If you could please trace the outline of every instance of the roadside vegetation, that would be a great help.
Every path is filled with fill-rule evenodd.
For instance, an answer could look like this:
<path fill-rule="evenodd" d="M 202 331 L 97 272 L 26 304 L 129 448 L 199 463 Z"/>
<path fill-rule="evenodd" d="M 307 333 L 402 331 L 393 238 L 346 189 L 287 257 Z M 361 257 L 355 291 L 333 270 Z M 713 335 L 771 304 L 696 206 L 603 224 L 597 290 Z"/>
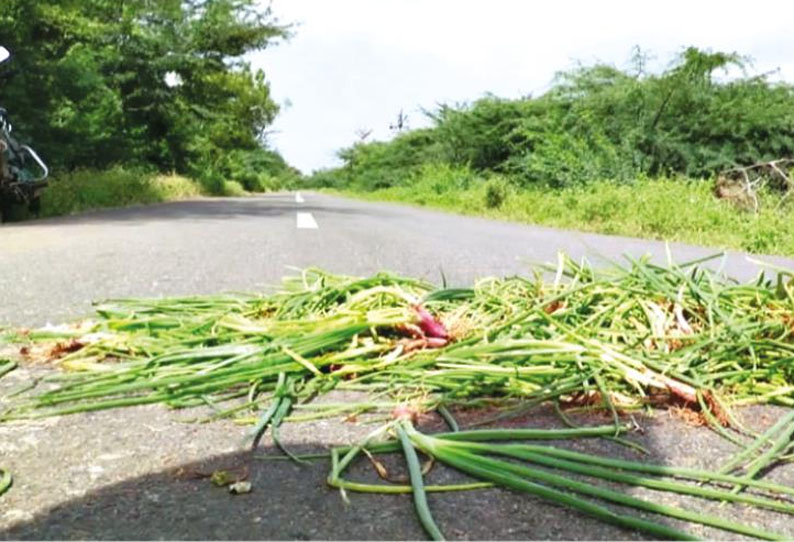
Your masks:
<path fill-rule="evenodd" d="M 488 96 L 469 104 L 442 107 L 426 112 L 433 121 L 432 127 L 400 132 L 390 141 L 360 141 L 338 153 L 344 164 L 339 168 L 315 172 L 309 184 L 367 198 L 406 202 L 465 213 L 592 231 L 683 241 L 760 252 L 794 254 L 793 215 L 789 195 L 794 187 L 788 165 L 779 175 L 724 173 L 730 169 L 794 156 L 794 85 L 771 82 L 766 75 L 749 75 L 747 61 L 735 54 L 707 52 L 691 48 L 684 51 L 664 73 L 646 73 L 646 57 L 638 51 L 628 70 L 605 65 L 584 66 L 559 74 L 552 89 L 540 96 L 511 100 Z M 742 76 L 726 78 L 728 72 Z"/>
<path fill-rule="evenodd" d="M 100 208 L 155 203 L 197 197 L 203 195 L 200 185 L 187 178 L 177 174 L 152 174 L 139 170 L 116 167 L 100 172 L 93 170 L 79 170 L 62 175 L 42 196 L 42 216 L 53 216 L 69 214 Z"/>
<path fill-rule="evenodd" d="M 701 179 L 671 178 L 642 179 L 629 183 L 617 183 L 613 181 L 595 181 L 586 185 L 561 188 L 538 186 L 518 188 L 505 176 L 479 177 L 467 169 L 453 170 L 432 166 L 407 184 L 373 191 L 358 191 L 344 190 L 344 194 L 366 199 L 406 203 L 469 215 L 522 222 L 576 230 L 682 242 L 737 249 L 757 253 L 794 255 L 794 214 L 786 203 L 778 210 L 773 209 L 780 199 L 776 194 L 769 194 L 758 213 L 749 212 L 715 197 L 712 184 Z M 444 184 L 450 175 L 470 181 L 465 188 Z"/>
<path fill-rule="evenodd" d="M 19 137 L 36 148 L 52 168 L 51 183 L 42 200 L 43 214 L 52 215 L 98 207 L 144 203 L 188 195 L 221 195 L 280 189 L 292 183 L 300 175 L 267 145 L 266 131 L 279 112 L 263 72 L 252 69 L 245 56 L 289 37 L 289 29 L 252 0 L 184 2 L 179 0 L 114 2 L 87 0 L 79 2 L 8 0 L 0 3 L 0 37 L 13 56 L 7 69 L 14 71 L 0 83 L 0 103 L 8 107 Z"/>

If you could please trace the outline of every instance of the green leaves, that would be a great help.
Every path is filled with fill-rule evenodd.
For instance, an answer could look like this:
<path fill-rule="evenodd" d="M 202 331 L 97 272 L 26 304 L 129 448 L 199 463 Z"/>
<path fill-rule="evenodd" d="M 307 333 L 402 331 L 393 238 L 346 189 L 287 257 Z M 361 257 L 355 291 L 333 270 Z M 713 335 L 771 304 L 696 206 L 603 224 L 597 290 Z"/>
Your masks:
<path fill-rule="evenodd" d="M 287 35 L 287 28 L 276 23 L 269 9 L 259 7 L 251 0 L 162 1 L 134 0 L 121 3 L 104 0 L 27 2 L 23 0 L 7 0 L 0 5 L 0 36 L 13 53 L 17 75 L 2 91 L 1 101 L 11 106 L 17 128 L 57 170 L 84 167 L 104 168 L 117 163 L 154 165 L 160 171 L 196 172 L 218 167 L 218 176 L 230 176 L 229 165 L 219 158 L 234 150 L 264 153 L 264 133 L 279 111 L 263 73 L 254 73 L 240 57 Z M 165 78 L 168 73 L 178 74 L 182 85 L 168 85 Z M 282 160 L 270 173 L 279 174 L 287 169 Z"/>
<path fill-rule="evenodd" d="M 557 75 L 553 87 L 543 95 L 510 100 L 489 95 L 470 104 L 443 105 L 427 115 L 434 121 L 434 128 L 402 133 L 390 142 L 359 143 L 339 153 L 345 164 L 334 181 L 363 191 L 412 184 L 415 172 L 430 164 L 472 168 L 476 172 L 511 173 L 515 184 L 569 187 L 607 180 L 630 182 L 639 177 L 678 174 L 703 178 L 736 164 L 748 164 L 794 155 L 794 85 L 770 82 L 763 76 L 749 76 L 744 73 L 744 60 L 735 53 L 711 52 L 688 47 L 663 73 L 649 74 L 644 69 L 644 58 L 640 52 L 629 70 L 603 64 L 579 67 Z M 722 74 L 742 69 L 742 77 L 727 79 Z M 327 172 L 317 180 L 330 185 Z"/>

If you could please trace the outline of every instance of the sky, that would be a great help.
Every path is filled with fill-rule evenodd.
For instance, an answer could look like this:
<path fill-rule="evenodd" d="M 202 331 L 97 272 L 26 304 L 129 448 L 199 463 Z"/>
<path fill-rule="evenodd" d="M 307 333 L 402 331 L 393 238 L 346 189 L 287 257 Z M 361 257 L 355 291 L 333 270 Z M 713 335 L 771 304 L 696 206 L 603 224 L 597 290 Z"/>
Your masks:
<path fill-rule="evenodd" d="M 761 0 L 739 2 L 700 0 L 635 1 L 405 0 L 272 0 L 269 5 L 280 23 L 293 23 L 293 38 L 251 56 L 252 67 L 264 69 L 275 100 L 283 107 L 271 130 L 268 141 L 294 166 L 306 173 L 340 164 L 335 152 L 356 142 L 361 132 L 372 130 L 368 140 L 391 138 L 390 128 L 402 110 L 411 129 L 430 125 L 422 110 L 434 110 L 438 105 L 471 102 L 489 93 L 507 98 L 541 94 L 550 87 L 556 72 L 601 61 L 622 68 L 628 67 L 635 46 L 650 54 L 649 70 L 660 72 L 687 46 L 746 55 L 753 59 L 751 74 L 775 71 L 771 79 L 794 82 L 794 2 Z"/>

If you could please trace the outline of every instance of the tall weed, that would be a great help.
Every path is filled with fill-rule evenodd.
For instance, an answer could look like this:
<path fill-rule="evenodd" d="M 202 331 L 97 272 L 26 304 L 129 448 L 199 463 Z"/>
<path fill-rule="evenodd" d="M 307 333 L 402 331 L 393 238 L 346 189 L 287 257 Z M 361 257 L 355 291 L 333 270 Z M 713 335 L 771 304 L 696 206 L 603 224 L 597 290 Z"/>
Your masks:
<path fill-rule="evenodd" d="M 110 207 L 119 207 L 137 204 L 147 204 L 199 196 L 202 192 L 201 188 L 194 182 L 178 175 L 156 175 L 140 170 L 116 167 L 102 171 L 85 169 L 58 175 L 52 178 L 50 184 L 44 191 L 41 198 L 41 216 L 66 215 L 88 210 Z"/>
<path fill-rule="evenodd" d="M 714 198 L 710 183 L 697 179 L 660 178 L 635 180 L 632 184 L 598 180 L 587 185 L 556 189 L 540 186 L 525 187 L 520 190 L 508 190 L 509 196 L 498 205 L 489 204 L 489 181 L 478 180 L 467 190 L 451 190 L 439 195 L 426 188 L 397 187 L 369 193 L 349 192 L 354 197 L 419 204 L 459 213 L 586 231 L 691 243 L 761 253 L 794 256 L 794 206 L 775 207 L 780 198 L 768 195 L 757 215 L 736 208 L 731 202 Z"/>

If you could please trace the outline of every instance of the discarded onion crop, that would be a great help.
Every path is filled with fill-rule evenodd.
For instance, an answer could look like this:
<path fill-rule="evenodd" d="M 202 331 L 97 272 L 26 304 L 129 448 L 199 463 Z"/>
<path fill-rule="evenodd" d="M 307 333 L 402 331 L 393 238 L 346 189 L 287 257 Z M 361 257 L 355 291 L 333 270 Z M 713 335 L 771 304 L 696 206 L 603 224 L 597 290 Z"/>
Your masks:
<path fill-rule="evenodd" d="M 397 440 L 381 449 L 402 450 L 408 461 L 412 486 L 371 487 L 342 480 L 343 470 L 365 446 L 332 452 L 331 484 L 346 490 L 413 491 L 421 520 L 431 537 L 441 537 L 428 510 L 414 448 L 479 480 L 450 490 L 498 485 L 538 495 L 614 523 L 647 531 L 657 537 L 685 538 L 686 533 L 638 518 L 616 515 L 590 499 L 598 499 L 760 538 L 774 538 L 776 534 L 695 513 L 656 505 L 548 470 L 576 473 L 584 469 L 599 479 L 791 512 L 791 505 L 777 498 L 794 490 L 759 481 L 758 473 L 791 454 L 794 422 L 789 415 L 761 436 L 746 430 L 733 415 L 733 407 L 751 404 L 794 406 L 794 285 L 788 272 L 742 284 L 700 266 L 703 261 L 661 267 L 641 259 L 603 271 L 561 255 L 558 264 L 530 277 L 488 278 L 469 288 L 435 288 L 429 283 L 382 273 L 365 279 L 333 275 L 313 268 L 285 280 L 282 288 L 274 294 L 111 300 L 97 306 L 98 319 L 75 326 L 19 332 L 9 340 L 24 343 L 27 356 L 39 355 L 64 371 L 41 378 L 34 389 L 19 393 L 0 414 L 0 420 L 15 420 L 159 402 L 174 408 L 209 406 L 213 410 L 204 420 L 230 418 L 254 425 L 250 437 L 254 446 L 268 429 L 279 447 L 278 428 L 283 422 L 374 413 L 397 419 L 384 425 Z M 414 428 L 405 412 L 437 411 L 453 423 L 449 410 L 487 405 L 508 417 L 548 401 L 560 408 L 603 408 L 615 422 L 600 437 L 624 438 L 624 414 L 633 410 L 676 405 L 696 412 L 715 430 L 741 448 L 720 471 L 641 470 L 638 465 L 597 464 L 599 458 L 572 456 L 548 446 L 522 444 L 523 436 L 510 435 L 511 444 L 478 443 L 504 437 L 492 432 L 466 432 L 464 437 L 424 435 Z M 349 403 L 313 404 L 312 399 L 335 389 L 369 393 L 369 399 Z"/>

